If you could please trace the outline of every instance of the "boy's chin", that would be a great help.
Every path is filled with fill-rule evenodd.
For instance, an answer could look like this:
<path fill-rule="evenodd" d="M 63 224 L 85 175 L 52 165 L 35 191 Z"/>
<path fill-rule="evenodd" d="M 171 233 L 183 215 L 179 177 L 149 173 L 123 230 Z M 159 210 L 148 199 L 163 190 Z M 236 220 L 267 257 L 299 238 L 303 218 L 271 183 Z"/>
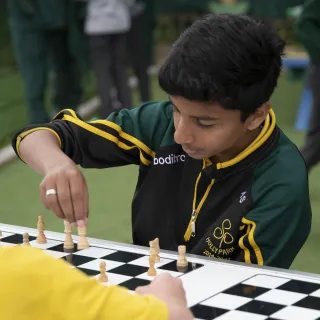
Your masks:
<path fill-rule="evenodd" d="M 202 160 L 208 158 L 205 154 L 201 153 L 203 154 L 198 153 L 200 154 L 188 154 L 188 156 L 194 159 L 198 160 Z"/>

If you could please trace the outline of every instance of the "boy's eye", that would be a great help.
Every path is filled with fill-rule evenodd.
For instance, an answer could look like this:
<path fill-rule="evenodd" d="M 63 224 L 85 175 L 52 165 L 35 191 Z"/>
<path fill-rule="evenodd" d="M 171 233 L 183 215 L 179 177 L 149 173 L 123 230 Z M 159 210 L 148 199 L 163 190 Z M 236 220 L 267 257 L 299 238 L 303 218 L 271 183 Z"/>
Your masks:
<path fill-rule="evenodd" d="M 197 125 L 203 128 L 210 128 L 214 126 L 214 124 L 205 124 L 201 123 L 198 119 L 197 124 Z"/>

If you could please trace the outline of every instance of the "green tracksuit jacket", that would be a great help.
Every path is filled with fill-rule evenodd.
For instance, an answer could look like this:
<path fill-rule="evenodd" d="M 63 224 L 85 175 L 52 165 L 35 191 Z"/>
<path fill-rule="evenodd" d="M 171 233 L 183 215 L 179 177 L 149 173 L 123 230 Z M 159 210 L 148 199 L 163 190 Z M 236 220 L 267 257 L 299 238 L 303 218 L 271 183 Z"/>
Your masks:
<path fill-rule="evenodd" d="M 47 129 L 53 130 L 59 138 L 63 152 L 84 168 L 107 168 L 135 164 L 139 166 L 139 175 L 132 205 L 132 230 L 134 244 L 148 246 L 150 240 L 159 237 L 162 249 L 177 250 L 178 245 L 185 244 L 189 253 L 224 259 L 236 260 L 254 264 L 288 268 L 305 242 L 310 231 L 311 215 L 307 173 L 303 159 L 295 145 L 286 137 L 276 124 L 274 112 L 270 111 L 260 135 L 248 148 L 235 158 L 227 162 L 213 164 L 208 159 L 196 160 L 188 156 L 174 140 L 173 110 L 170 102 L 153 102 L 132 110 L 122 110 L 109 116 L 108 120 L 82 121 L 73 110 L 65 110 L 59 113 L 52 122 L 42 126 L 29 126 L 20 130 L 14 137 L 12 145 L 19 157 L 19 144 L 25 136 L 36 130 Z"/>

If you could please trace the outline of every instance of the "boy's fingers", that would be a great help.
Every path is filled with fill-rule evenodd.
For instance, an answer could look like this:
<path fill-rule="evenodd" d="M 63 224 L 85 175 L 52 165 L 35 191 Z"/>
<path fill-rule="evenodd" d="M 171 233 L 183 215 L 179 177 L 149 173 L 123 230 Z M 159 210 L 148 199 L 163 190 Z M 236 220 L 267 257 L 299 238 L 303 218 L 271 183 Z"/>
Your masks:
<path fill-rule="evenodd" d="M 63 177 L 59 179 L 58 178 L 57 189 L 58 195 L 58 199 L 59 203 L 64 215 L 64 218 L 70 222 L 70 223 L 75 222 L 75 219 L 73 206 L 72 202 L 70 189 L 68 180 L 64 177 Z"/>
<path fill-rule="evenodd" d="M 84 221 L 88 217 L 87 216 L 84 209 L 85 193 L 83 182 L 83 180 L 81 176 L 75 176 L 70 179 L 69 182 L 71 197 L 73 207 L 73 211 L 74 217 L 76 223 L 79 221 Z"/>
<path fill-rule="evenodd" d="M 47 184 L 46 188 L 45 186 L 44 196 L 45 206 L 50 210 L 57 216 L 62 219 L 66 218 L 65 217 L 64 213 L 61 207 L 60 206 L 58 198 L 59 191 L 58 190 L 58 186 L 55 184 Z M 48 195 L 46 194 L 47 190 L 51 190 L 49 189 L 53 189 L 57 191 L 57 195 L 53 194 Z"/>

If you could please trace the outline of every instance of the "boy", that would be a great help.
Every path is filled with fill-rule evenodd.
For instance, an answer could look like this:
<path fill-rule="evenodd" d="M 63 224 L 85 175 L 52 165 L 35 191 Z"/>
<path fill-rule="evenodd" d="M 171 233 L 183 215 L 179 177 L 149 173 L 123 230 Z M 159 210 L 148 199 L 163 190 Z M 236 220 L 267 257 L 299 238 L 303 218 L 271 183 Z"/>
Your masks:
<path fill-rule="evenodd" d="M 0 318 L 8 320 L 25 319 L 68 320 L 75 319 L 94 320 L 99 319 L 104 320 L 113 319 L 111 320 L 133 319 L 176 320 L 181 319 L 190 320 L 194 317 L 187 308 L 185 293 L 180 279 L 174 278 L 167 274 L 160 275 L 154 278 L 150 285 L 137 288 L 135 295 L 124 289 L 117 286 L 103 286 L 94 279 L 91 279 L 78 270 L 70 267 L 65 261 L 51 257 L 39 249 L 18 246 L 12 247 L 0 248 L 0 282 L 4 290 L 0 290 Z"/>
<path fill-rule="evenodd" d="M 307 174 L 304 162 L 296 147 L 277 126 L 275 116 L 269 101 L 277 82 L 281 67 L 281 55 L 285 44 L 268 27 L 245 16 L 221 14 L 208 16 L 197 21 L 183 33 L 174 45 L 159 73 L 159 84 L 169 96 L 169 101 L 148 103 L 134 110 L 124 110 L 113 114 L 106 120 L 84 122 L 71 110 L 62 110 L 51 123 L 41 127 L 37 125 L 26 127 L 16 134 L 13 140 L 13 146 L 18 156 L 32 168 L 44 176 L 40 189 L 43 203 L 59 217 L 78 224 L 85 224 L 88 214 L 88 193 L 85 180 L 76 164 L 86 168 L 106 168 L 131 164 L 139 165 L 139 176 L 132 206 L 132 222 L 133 242 L 138 245 L 149 246 L 149 239 L 160 238 L 162 249 L 175 250 L 179 244 L 185 244 L 189 253 L 262 265 L 288 268 L 306 240 L 310 231 L 311 219 Z"/>

